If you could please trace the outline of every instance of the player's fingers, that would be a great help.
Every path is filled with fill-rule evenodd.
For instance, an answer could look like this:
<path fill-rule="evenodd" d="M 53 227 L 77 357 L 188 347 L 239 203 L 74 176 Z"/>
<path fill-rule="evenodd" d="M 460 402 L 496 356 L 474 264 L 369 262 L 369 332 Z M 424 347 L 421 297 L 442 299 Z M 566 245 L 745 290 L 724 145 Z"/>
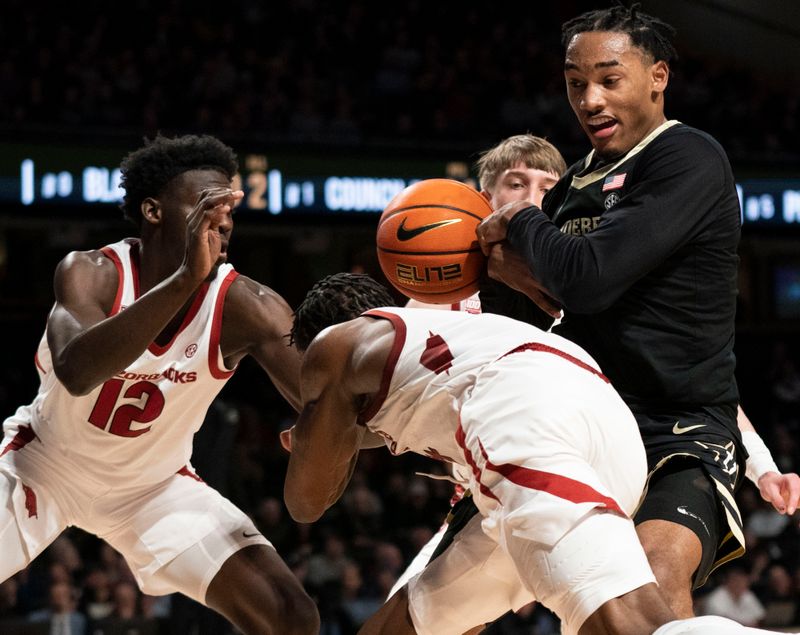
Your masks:
<path fill-rule="evenodd" d="M 479 243 L 484 255 L 488 257 L 493 245 L 505 239 L 505 229 L 500 218 L 497 213 L 494 213 L 484 219 L 478 226 L 476 231 Z"/>
<path fill-rule="evenodd" d="M 207 210 L 215 207 L 219 205 L 228 205 L 232 207 L 236 204 L 243 198 L 244 194 L 243 190 L 233 190 L 223 187 L 215 187 L 202 190 L 198 199 L 197 207 Z"/>
<path fill-rule="evenodd" d="M 787 510 L 781 492 L 781 483 L 780 478 L 776 475 L 771 475 L 763 478 L 763 481 L 759 481 L 759 492 L 762 498 L 773 506 L 775 510 L 783 514 Z"/>
<path fill-rule="evenodd" d="M 228 204 L 232 205 L 234 201 L 233 197 L 233 192 L 228 188 L 206 188 L 208 189 L 202 190 L 194 207 L 187 220 L 187 225 L 190 231 L 194 233 L 200 233 L 206 230 L 215 222 L 217 215 L 221 213 L 217 208 Z"/>
<path fill-rule="evenodd" d="M 232 203 L 222 202 L 214 206 L 205 210 L 204 216 L 208 221 L 209 228 L 213 230 L 218 229 L 220 225 L 228 219 L 233 209 Z"/>
<path fill-rule="evenodd" d="M 786 510 L 789 515 L 794 514 L 800 503 L 800 476 L 793 473 L 785 475 L 786 477 L 784 484 L 784 493 L 783 498 L 786 504 Z"/>
<path fill-rule="evenodd" d="M 506 269 L 506 255 L 502 244 L 498 243 L 493 243 L 488 245 L 487 259 L 487 271 L 490 277 L 503 283 L 513 288 L 518 288 L 518 283 L 510 278 L 511 272 Z"/>
<path fill-rule="evenodd" d="M 760 494 L 764 500 L 772 504 L 775 509 L 781 513 L 784 513 L 785 509 L 783 497 L 782 497 L 779 485 L 774 480 L 765 481 L 760 489 Z"/>

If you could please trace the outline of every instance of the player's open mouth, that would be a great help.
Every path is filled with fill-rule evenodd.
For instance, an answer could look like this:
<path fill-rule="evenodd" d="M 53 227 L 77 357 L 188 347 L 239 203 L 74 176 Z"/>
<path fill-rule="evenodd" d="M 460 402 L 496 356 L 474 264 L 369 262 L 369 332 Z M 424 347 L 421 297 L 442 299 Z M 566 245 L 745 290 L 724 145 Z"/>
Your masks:
<path fill-rule="evenodd" d="M 617 128 L 617 121 L 612 118 L 603 118 L 601 119 L 596 119 L 591 122 L 587 122 L 587 126 L 593 136 L 600 138 L 605 138 L 611 136 Z"/>

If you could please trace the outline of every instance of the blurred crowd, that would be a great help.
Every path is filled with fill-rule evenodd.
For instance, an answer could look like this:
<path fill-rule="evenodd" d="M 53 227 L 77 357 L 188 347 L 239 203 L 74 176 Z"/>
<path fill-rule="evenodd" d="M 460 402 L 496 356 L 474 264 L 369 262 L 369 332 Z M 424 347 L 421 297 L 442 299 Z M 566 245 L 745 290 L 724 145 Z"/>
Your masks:
<path fill-rule="evenodd" d="M 110 17 L 105 4 L 95 1 L 57 5 L 11 0 L 4 5 L 7 18 L 0 25 L 5 54 L 0 62 L 0 127 L 24 135 L 40 132 L 126 133 L 140 139 L 143 133 L 203 131 L 216 134 L 231 143 L 381 145 L 392 147 L 488 147 L 504 136 L 528 130 L 551 139 L 569 157 L 577 157 L 587 145 L 566 101 L 562 75 L 563 55 L 559 40 L 561 21 L 599 3 L 582 0 L 531 5 L 524 11 L 511 4 L 408 1 L 388 5 L 360 0 L 341 3 L 301 0 L 267 4 L 252 0 L 231 0 L 224 7 L 178 0 L 165 3 L 137 0 L 126 3 L 122 20 Z M 797 160 L 800 143 L 800 89 L 795 82 L 769 83 L 765 77 L 725 61 L 696 58 L 689 49 L 683 50 L 668 94 L 667 115 L 715 134 L 734 160 Z"/>

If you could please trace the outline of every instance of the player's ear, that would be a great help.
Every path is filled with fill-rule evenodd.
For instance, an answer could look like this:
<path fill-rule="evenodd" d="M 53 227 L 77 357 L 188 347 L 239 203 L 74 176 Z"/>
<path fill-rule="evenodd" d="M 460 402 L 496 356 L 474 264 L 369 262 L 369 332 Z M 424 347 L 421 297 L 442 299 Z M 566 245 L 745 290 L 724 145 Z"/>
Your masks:
<path fill-rule="evenodd" d="M 670 73 L 668 64 L 662 60 L 655 63 L 651 68 L 651 77 L 652 91 L 658 93 L 663 93 L 666 89 L 668 82 Z"/>
<path fill-rule="evenodd" d="M 488 190 L 484 189 L 480 191 L 480 194 L 491 204 L 492 200 L 492 196 L 490 192 Z"/>
<path fill-rule="evenodd" d="M 152 224 L 160 224 L 162 217 L 162 209 L 160 204 L 155 198 L 148 197 L 143 200 L 141 204 L 140 210 L 145 222 Z"/>

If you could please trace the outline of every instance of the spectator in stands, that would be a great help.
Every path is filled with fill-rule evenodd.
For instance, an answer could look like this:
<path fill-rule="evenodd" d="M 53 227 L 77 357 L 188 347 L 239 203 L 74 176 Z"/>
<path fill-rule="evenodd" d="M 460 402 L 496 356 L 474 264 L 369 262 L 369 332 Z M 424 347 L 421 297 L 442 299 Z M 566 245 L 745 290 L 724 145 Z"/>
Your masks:
<path fill-rule="evenodd" d="M 779 564 L 774 564 L 767 570 L 767 585 L 763 597 L 765 613 L 761 623 L 764 627 L 790 627 L 797 624 L 798 612 L 798 596 L 793 587 L 793 581 L 786 568 Z"/>
<path fill-rule="evenodd" d="M 107 571 L 99 567 L 94 567 L 88 573 L 84 581 L 84 589 L 82 595 L 82 608 L 91 620 L 98 620 L 106 617 L 113 611 L 114 607 L 111 582 Z"/>
<path fill-rule="evenodd" d="M 13 577 L 0 584 L 0 619 L 7 618 L 21 617 L 25 613 L 19 603 L 18 592 L 18 583 L 15 577 Z"/>
<path fill-rule="evenodd" d="M 734 620 L 745 626 L 758 626 L 765 615 L 764 607 L 750 588 L 751 582 L 748 571 L 738 565 L 728 565 L 724 583 L 706 596 L 700 613 L 704 615 L 718 615 Z"/>
<path fill-rule="evenodd" d="M 113 609 L 111 615 L 112 617 L 123 620 L 131 620 L 141 615 L 140 600 L 140 594 L 136 585 L 127 581 L 120 581 L 113 587 Z"/>
<path fill-rule="evenodd" d="M 86 616 L 76 610 L 76 590 L 70 583 L 63 581 L 57 581 L 52 584 L 49 591 L 49 603 L 48 608 L 37 610 L 29 615 L 29 621 L 34 622 L 50 622 L 50 633 L 57 635 L 87 635 L 87 621 Z"/>
<path fill-rule="evenodd" d="M 334 532 L 329 532 L 324 539 L 323 552 L 312 555 L 309 559 L 306 580 L 310 586 L 320 588 L 331 582 L 340 582 L 346 565 L 351 562 L 346 553 L 347 547 L 342 537 Z"/>

